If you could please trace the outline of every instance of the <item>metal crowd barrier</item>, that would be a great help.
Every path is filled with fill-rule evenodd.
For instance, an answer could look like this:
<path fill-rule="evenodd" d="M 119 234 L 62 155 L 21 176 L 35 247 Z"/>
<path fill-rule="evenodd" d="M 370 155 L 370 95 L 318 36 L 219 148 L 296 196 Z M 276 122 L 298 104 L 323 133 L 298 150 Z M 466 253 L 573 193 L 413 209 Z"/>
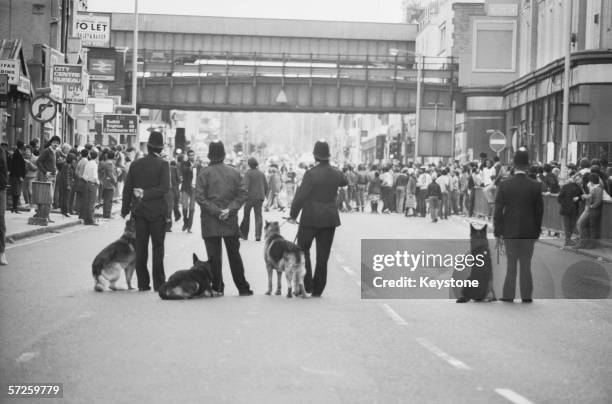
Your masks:
<path fill-rule="evenodd" d="M 557 194 L 543 193 L 544 208 L 543 221 L 542 227 L 550 232 L 563 232 L 563 221 L 562 217 L 559 213 L 560 206 L 557 200 Z M 612 202 L 604 201 L 602 209 L 601 224 L 600 230 L 602 240 L 612 240 Z M 475 198 L 474 215 L 484 217 L 488 216 L 488 206 L 484 191 L 482 187 L 475 187 Z"/>

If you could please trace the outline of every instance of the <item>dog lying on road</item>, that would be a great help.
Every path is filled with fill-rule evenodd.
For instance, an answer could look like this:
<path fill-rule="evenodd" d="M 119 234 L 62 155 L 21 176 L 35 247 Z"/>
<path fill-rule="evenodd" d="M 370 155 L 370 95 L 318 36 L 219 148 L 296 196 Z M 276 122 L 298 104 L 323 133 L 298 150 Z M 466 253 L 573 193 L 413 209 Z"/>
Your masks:
<path fill-rule="evenodd" d="M 122 271 L 124 272 L 128 289 L 132 290 L 131 281 L 135 268 L 136 251 L 135 244 L 135 221 L 131 217 L 126 223 L 123 235 L 117 240 L 105 247 L 95 258 L 92 264 L 92 273 L 94 280 L 94 290 L 100 292 L 105 291 L 105 280 L 110 282 L 109 288 L 112 290 L 119 290 L 116 285 L 117 280 L 119 280 Z"/>
<path fill-rule="evenodd" d="M 292 295 L 306 297 L 304 286 L 304 277 L 306 272 L 303 252 L 297 245 L 284 239 L 280 233 L 280 227 L 278 222 L 270 222 L 266 221 L 264 229 L 265 237 L 264 257 L 268 275 L 268 289 L 265 295 L 270 295 L 272 290 L 272 271 L 277 270 L 277 284 L 276 295 L 281 295 L 281 286 L 282 272 L 285 272 L 288 285 L 287 297 L 291 299 Z"/>
<path fill-rule="evenodd" d="M 171 275 L 166 282 L 161 285 L 159 289 L 159 295 L 161 299 L 168 300 L 174 300 L 189 299 L 197 297 L 210 297 L 213 295 L 212 290 L 212 273 L 209 263 L 198 259 L 197 255 L 193 253 L 193 265 L 191 269 L 187 270 L 180 270 Z"/>

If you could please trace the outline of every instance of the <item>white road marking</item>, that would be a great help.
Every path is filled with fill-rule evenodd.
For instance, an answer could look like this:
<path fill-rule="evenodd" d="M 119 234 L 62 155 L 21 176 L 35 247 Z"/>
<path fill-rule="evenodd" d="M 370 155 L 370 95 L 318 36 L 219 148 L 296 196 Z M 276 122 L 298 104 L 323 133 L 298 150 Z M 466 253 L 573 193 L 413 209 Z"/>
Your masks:
<path fill-rule="evenodd" d="M 509 401 L 515 404 L 534 404 L 533 402 L 517 393 L 512 390 L 508 389 L 497 388 L 493 390 L 498 394 L 505 398 Z"/>
<path fill-rule="evenodd" d="M 355 273 L 350 267 L 346 266 L 342 266 L 342 268 L 347 274 L 351 276 L 355 276 Z"/>
<path fill-rule="evenodd" d="M 90 318 L 91 317 L 93 313 L 92 313 L 88 311 L 82 313 L 78 316 L 76 317 L 80 319 L 86 318 Z"/>
<path fill-rule="evenodd" d="M 418 338 L 417 336 L 416 341 L 435 355 L 444 360 L 456 368 L 462 370 L 472 370 L 468 365 L 446 353 L 439 348 L 435 345 L 427 340 L 423 338 Z"/>
<path fill-rule="evenodd" d="M 41 242 L 41 241 L 45 242 L 45 241 L 76 232 L 81 231 L 89 227 L 83 226 L 84 227 L 79 227 L 74 230 L 54 234 L 54 235 L 43 238 L 34 237 L 34 238 L 24 242 L 17 242 L 14 244 L 6 247 L 5 249 L 8 250 L 28 245 Z"/>
<path fill-rule="evenodd" d="M 381 306 L 393 321 L 398 325 L 404 326 L 408 323 L 396 312 L 387 304 L 382 304 Z"/>
<path fill-rule="evenodd" d="M 29 361 L 37 356 L 38 356 L 39 353 L 37 352 L 25 352 L 19 356 L 16 360 L 17 363 L 24 363 Z"/>

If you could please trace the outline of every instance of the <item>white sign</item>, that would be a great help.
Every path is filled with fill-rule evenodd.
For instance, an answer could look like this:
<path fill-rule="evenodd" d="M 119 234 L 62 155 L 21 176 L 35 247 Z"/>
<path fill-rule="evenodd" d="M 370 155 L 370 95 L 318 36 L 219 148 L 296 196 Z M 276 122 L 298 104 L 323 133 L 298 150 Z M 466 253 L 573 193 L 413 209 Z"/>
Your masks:
<path fill-rule="evenodd" d="M 83 70 L 82 80 L 82 84 L 70 85 L 66 85 L 65 94 L 65 102 L 68 104 L 86 104 L 88 94 L 89 82 L 89 76 L 85 70 Z"/>
<path fill-rule="evenodd" d="M 518 4 L 513 4 L 508 3 L 506 4 L 488 4 L 488 16 L 505 17 L 514 17 L 518 15 Z"/>
<path fill-rule="evenodd" d="M 74 31 L 75 35 L 81 38 L 83 47 L 110 47 L 111 27 L 110 21 L 111 19 L 110 14 L 78 13 L 76 18 Z"/>
<path fill-rule="evenodd" d="M 21 92 L 25 94 L 30 94 L 31 92 L 31 82 L 28 78 L 21 76 L 19 80 L 19 84 L 17 86 L 17 91 Z"/>
<path fill-rule="evenodd" d="M 14 85 L 18 85 L 19 83 L 20 71 L 19 60 L 0 60 L 0 74 L 4 74 L 8 75 L 8 83 Z"/>
<path fill-rule="evenodd" d="M 87 98 L 87 104 L 95 104 L 95 110 L 96 114 L 114 113 L 114 100 L 111 98 Z"/>

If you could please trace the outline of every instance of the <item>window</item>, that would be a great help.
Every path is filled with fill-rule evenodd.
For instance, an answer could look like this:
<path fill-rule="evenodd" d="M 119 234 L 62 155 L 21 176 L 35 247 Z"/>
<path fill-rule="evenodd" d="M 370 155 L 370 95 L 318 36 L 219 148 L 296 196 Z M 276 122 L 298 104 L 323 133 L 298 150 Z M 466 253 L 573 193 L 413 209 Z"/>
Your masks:
<path fill-rule="evenodd" d="M 514 72 L 516 67 L 516 21 L 501 20 L 492 20 L 482 21 L 474 20 L 473 37 L 473 70 L 477 72 Z"/>
<path fill-rule="evenodd" d="M 442 53 L 446 51 L 446 46 L 447 48 L 446 41 L 446 34 L 447 32 L 446 27 L 446 23 L 444 23 L 439 26 L 440 33 L 439 52 L 440 53 Z"/>

